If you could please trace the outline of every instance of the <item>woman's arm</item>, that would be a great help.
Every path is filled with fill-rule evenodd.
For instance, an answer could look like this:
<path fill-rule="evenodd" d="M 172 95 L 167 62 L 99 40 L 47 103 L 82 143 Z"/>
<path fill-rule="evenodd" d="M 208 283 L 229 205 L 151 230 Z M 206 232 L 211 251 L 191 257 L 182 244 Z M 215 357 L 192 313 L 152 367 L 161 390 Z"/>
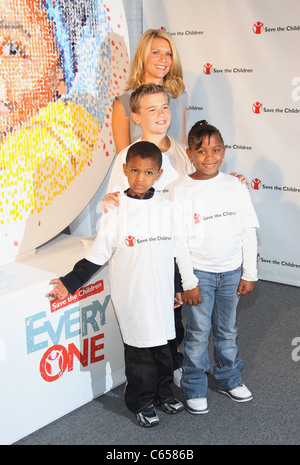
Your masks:
<path fill-rule="evenodd" d="M 130 145 L 130 117 L 126 115 L 125 110 L 123 105 L 119 99 L 117 99 L 114 104 L 113 108 L 112 117 L 112 128 L 113 136 L 115 144 L 116 152 L 118 153 L 126 147 Z"/>
<path fill-rule="evenodd" d="M 182 113 L 183 111 L 183 118 L 182 135 L 182 143 L 188 146 L 186 131 L 186 122 L 187 108 L 183 108 Z"/>

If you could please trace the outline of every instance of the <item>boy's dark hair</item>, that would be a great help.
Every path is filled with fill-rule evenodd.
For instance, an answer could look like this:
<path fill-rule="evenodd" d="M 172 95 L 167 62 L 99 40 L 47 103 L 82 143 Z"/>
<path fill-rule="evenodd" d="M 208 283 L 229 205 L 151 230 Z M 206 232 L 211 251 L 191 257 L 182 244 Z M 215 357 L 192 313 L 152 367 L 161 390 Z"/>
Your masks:
<path fill-rule="evenodd" d="M 158 167 L 158 169 L 160 169 L 162 165 L 162 154 L 159 148 L 154 144 L 150 142 L 144 141 L 140 141 L 135 143 L 130 146 L 127 152 L 126 159 L 126 164 L 134 157 L 139 156 L 143 159 L 149 158 L 153 159 L 156 163 Z"/>
<path fill-rule="evenodd" d="M 219 136 L 224 146 L 224 142 L 221 134 L 219 130 L 215 127 L 211 125 L 204 120 L 201 120 L 194 124 L 194 125 L 190 130 L 188 136 L 188 141 L 189 149 L 192 150 L 197 150 L 201 147 L 203 139 L 203 137 L 208 136 L 209 142 L 210 140 L 211 135 L 216 134 Z"/>
<path fill-rule="evenodd" d="M 144 84 L 139 87 L 134 91 L 132 93 L 130 97 L 130 108 L 133 113 L 139 113 L 141 104 L 141 100 L 144 96 L 145 95 L 151 95 L 160 93 L 164 93 L 167 97 L 167 98 L 169 102 L 169 95 L 164 87 L 153 83 L 147 83 L 149 84 Z"/>

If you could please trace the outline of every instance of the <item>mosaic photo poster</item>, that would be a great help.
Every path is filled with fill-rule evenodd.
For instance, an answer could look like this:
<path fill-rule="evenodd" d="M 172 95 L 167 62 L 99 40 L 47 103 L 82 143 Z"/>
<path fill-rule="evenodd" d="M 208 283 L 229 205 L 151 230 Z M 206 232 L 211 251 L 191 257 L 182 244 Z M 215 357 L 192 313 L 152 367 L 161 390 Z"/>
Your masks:
<path fill-rule="evenodd" d="M 300 286 L 300 251 L 299 242 L 300 220 L 300 142 L 299 134 L 300 118 L 300 0 L 237 0 L 189 0 L 185 2 L 178 0 L 143 0 L 143 30 L 150 28 L 161 28 L 169 33 L 175 42 L 182 62 L 184 82 L 189 96 L 189 106 L 187 114 L 187 130 L 198 120 L 205 119 L 220 129 L 227 147 L 222 169 L 226 173 L 234 172 L 245 174 L 250 185 L 250 192 L 260 223 L 258 234 L 258 262 L 259 278 L 291 285 Z"/>
<path fill-rule="evenodd" d="M 112 162 L 115 152 L 111 128 L 111 114 L 114 97 L 123 91 L 129 68 L 129 46 L 126 20 L 122 0 L 1 0 L 0 7 L 0 263 L 9 262 L 19 255 L 30 251 L 54 237 L 72 222 L 89 202 L 101 184 Z"/>

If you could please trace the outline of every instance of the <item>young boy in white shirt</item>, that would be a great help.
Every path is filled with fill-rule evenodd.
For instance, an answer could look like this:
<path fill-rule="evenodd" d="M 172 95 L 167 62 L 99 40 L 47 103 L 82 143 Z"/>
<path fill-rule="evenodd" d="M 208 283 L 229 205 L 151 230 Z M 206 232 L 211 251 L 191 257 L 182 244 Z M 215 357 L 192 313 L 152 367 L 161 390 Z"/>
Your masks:
<path fill-rule="evenodd" d="M 154 144 L 142 141 L 134 144 L 129 148 L 123 170 L 128 180 L 129 188 L 119 196 L 119 208 L 111 210 L 101 218 L 100 230 L 91 249 L 83 260 L 79 261 L 71 272 L 64 277 L 50 281 L 57 286 L 47 295 L 62 300 L 70 293 L 74 292 L 108 261 L 111 295 L 119 323 L 124 344 L 126 382 L 125 395 L 126 405 L 136 416 L 139 423 L 143 426 L 154 426 L 160 422 L 154 407 L 156 403 L 167 413 L 177 413 L 183 409 L 183 404 L 175 398 L 170 387 L 173 375 L 172 358 L 168 341 L 175 338 L 174 315 L 174 231 L 172 206 L 170 200 L 162 194 L 155 192 L 152 186 L 162 175 L 162 158 L 160 149 Z"/>

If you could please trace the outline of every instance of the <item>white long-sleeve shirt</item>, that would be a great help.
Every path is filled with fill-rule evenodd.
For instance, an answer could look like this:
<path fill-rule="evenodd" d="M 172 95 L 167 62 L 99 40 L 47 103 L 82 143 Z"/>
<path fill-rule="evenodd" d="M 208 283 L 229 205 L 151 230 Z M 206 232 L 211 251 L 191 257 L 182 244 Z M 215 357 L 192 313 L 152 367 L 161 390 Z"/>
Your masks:
<path fill-rule="evenodd" d="M 120 206 L 102 216 L 100 229 L 92 247 L 86 256 L 87 260 L 95 264 L 102 265 L 109 261 L 109 275 L 112 299 L 119 323 L 123 339 L 126 344 L 137 347 L 152 347 L 166 344 L 168 340 L 175 338 L 174 315 L 173 303 L 174 299 L 174 264 L 175 248 L 172 203 L 165 195 L 156 192 L 152 198 L 143 200 L 131 198 L 123 194 L 120 195 Z"/>
<path fill-rule="evenodd" d="M 184 290 L 192 289 L 198 284 L 197 280 L 192 269 L 219 273 L 233 270 L 243 264 L 242 280 L 257 281 L 257 250 L 256 229 L 259 225 L 255 211 L 251 201 L 248 189 L 234 177 L 220 172 L 216 177 L 203 181 L 195 180 L 187 176 L 177 182 L 171 196 L 174 202 L 177 246 L 177 259 L 183 283 Z"/>

